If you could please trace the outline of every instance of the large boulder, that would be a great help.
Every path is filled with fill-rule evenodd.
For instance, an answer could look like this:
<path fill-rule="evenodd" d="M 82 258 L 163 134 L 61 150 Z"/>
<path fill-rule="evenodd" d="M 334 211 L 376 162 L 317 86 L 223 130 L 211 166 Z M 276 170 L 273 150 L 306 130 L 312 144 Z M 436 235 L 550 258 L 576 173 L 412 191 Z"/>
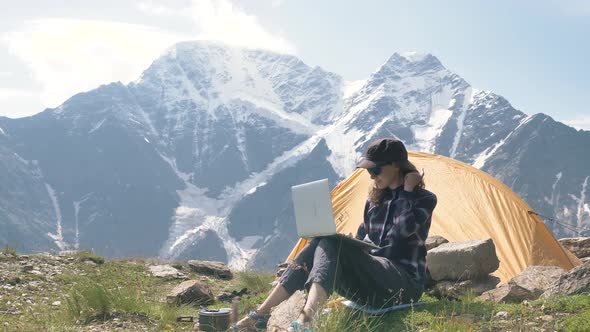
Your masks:
<path fill-rule="evenodd" d="M 426 239 L 425 244 L 426 250 L 429 251 L 441 245 L 449 242 L 447 239 L 441 236 L 435 235 L 436 236 L 431 236 Z"/>
<path fill-rule="evenodd" d="M 184 304 L 208 304 L 214 301 L 214 297 L 210 289 L 205 284 L 200 281 L 196 280 L 188 280 L 183 282 L 177 286 L 167 295 L 166 299 L 167 303 L 179 305 Z"/>
<path fill-rule="evenodd" d="M 233 275 L 230 269 L 223 262 L 211 261 L 205 261 L 191 260 L 187 262 L 192 271 L 199 274 L 212 276 L 217 278 L 224 279 L 228 280 L 233 278 Z"/>
<path fill-rule="evenodd" d="M 583 258 L 590 257 L 590 237 L 577 237 L 575 238 L 565 238 L 557 240 L 562 244 L 563 248 L 564 247 L 571 252 L 577 257 L 581 259 Z"/>
<path fill-rule="evenodd" d="M 286 331 L 290 327 L 290 323 L 296 320 L 304 308 L 306 301 L 306 297 L 303 291 L 298 290 L 287 300 L 275 307 L 271 311 L 271 317 L 266 325 L 269 332 L 273 332 Z"/>
<path fill-rule="evenodd" d="M 553 266 L 530 266 L 518 275 L 513 278 L 506 284 L 500 286 L 492 290 L 483 293 L 478 299 L 498 303 L 519 303 L 525 300 L 534 300 L 540 297 L 547 288 L 553 283 L 559 279 L 562 274 L 566 271 L 561 268 Z"/>
<path fill-rule="evenodd" d="M 151 274 L 155 277 L 175 279 L 187 279 L 188 277 L 177 269 L 169 265 L 153 265 L 148 267 L 149 270 Z"/>
<path fill-rule="evenodd" d="M 492 238 L 485 240 L 479 240 L 447 243 L 440 246 L 429 251 L 426 258 L 428 268 L 432 279 L 436 281 L 445 280 L 458 281 L 484 278 L 499 267 L 499 263 Z"/>
<path fill-rule="evenodd" d="M 457 282 L 443 280 L 436 283 L 427 293 L 438 298 L 446 298 L 458 300 L 462 297 L 469 295 L 478 296 L 485 292 L 494 289 L 500 282 L 500 278 L 490 275 L 479 280 L 468 280 Z"/>
<path fill-rule="evenodd" d="M 548 287 L 548 288 L 542 295 L 542 297 L 547 297 L 555 295 L 569 295 L 590 292 L 590 262 L 586 262 L 561 275 L 561 277 Z"/>
<path fill-rule="evenodd" d="M 519 303 L 525 300 L 534 300 L 535 298 L 531 292 L 526 289 L 521 287 L 516 284 L 508 282 L 510 283 L 501 285 L 494 289 L 485 292 L 477 298 L 484 301 L 489 301 L 497 303 Z"/>
<path fill-rule="evenodd" d="M 563 268 L 555 266 L 529 266 L 521 273 L 510 280 L 509 282 L 517 285 L 525 289 L 530 292 L 532 297 L 537 298 L 541 296 L 544 292 L 566 272 Z"/>

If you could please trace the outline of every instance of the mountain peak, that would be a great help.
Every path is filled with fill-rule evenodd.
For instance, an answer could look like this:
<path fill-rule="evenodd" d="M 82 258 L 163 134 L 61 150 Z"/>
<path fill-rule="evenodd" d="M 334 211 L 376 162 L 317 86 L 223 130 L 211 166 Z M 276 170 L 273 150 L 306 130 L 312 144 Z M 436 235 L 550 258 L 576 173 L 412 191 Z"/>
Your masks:
<path fill-rule="evenodd" d="M 396 52 L 383 64 L 380 70 L 387 68 L 388 71 L 403 72 L 415 74 L 419 74 L 430 71 L 437 71 L 445 69 L 441 62 L 434 56 L 428 53 L 410 52 L 397 53 Z"/>
<path fill-rule="evenodd" d="M 399 53 L 396 52 L 391 55 L 385 63 L 378 68 L 371 76 L 368 81 L 368 85 L 373 86 L 377 86 L 385 82 L 392 80 L 398 80 L 404 77 L 416 77 L 426 75 L 439 75 L 441 71 L 443 76 L 449 73 L 446 69 L 436 57 L 428 53 L 409 52 Z"/>

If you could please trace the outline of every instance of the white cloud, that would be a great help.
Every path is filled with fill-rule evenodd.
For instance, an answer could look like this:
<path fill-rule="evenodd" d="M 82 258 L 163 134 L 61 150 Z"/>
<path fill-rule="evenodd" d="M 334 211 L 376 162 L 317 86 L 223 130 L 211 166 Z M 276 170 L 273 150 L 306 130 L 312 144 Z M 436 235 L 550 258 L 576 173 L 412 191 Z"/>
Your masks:
<path fill-rule="evenodd" d="M 285 0 L 271 0 L 271 5 L 274 9 L 275 8 L 282 6 L 284 4 Z"/>
<path fill-rule="evenodd" d="M 188 38 L 147 26 L 103 21 L 60 19 L 42 19 L 27 22 L 25 28 L 5 34 L 3 40 L 12 52 L 24 60 L 31 70 L 33 77 L 41 86 L 40 99 L 45 107 L 55 107 L 76 93 L 93 89 L 100 85 L 114 81 L 128 82 L 137 78 L 164 49 L 176 42 Z"/>
<path fill-rule="evenodd" d="M 199 40 L 208 40 L 219 41 L 232 46 L 264 49 L 282 53 L 294 54 L 296 50 L 295 45 L 283 37 L 269 31 L 262 26 L 256 16 L 247 13 L 229 0 L 192 0 L 188 6 L 174 7 L 167 7 L 147 1 L 140 3 L 137 7 L 142 11 L 149 14 L 169 17 L 174 16 L 184 19 L 190 19 L 195 27 L 195 37 Z M 284 0 L 273 0 L 272 6 L 280 6 Z"/>
<path fill-rule="evenodd" d="M 183 16 L 188 14 L 188 7 L 185 6 L 180 8 L 176 8 L 168 6 L 164 6 L 160 4 L 156 4 L 152 1 L 143 1 L 138 4 L 138 9 L 143 12 L 151 15 L 162 16 L 179 16 L 177 15 Z"/>
<path fill-rule="evenodd" d="M 590 131 L 590 115 L 580 115 L 575 118 L 567 120 L 561 121 L 564 123 L 577 129 L 581 129 Z"/>
<path fill-rule="evenodd" d="M 219 41 L 234 46 L 265 49 L 283 53 L 295 53 L 295 47 L 287 40 L 270 32 L 263 27 L 255 16 L 248 14 L 228 0 L 184 0 L 174 2 L 176 7 L 170 5 L 166 6 L 147 1 L 139 2 L 138 9 L 142 12 L 171 19 L 185 20 L 194 24 L 194 30 L 183 34 L 171 32 L 148 26 L 107 21 L 64 19 L 41 19 L 25 22 L 23 27 L 16 31 L 6 33 L 0 37 L 0 43 L 7 45 L 9 50 L 25 62 L 29 68 L 36 86 L 33 92 L 25 96 L 20 92 L 4 90 L 0 95 L 0 106 L 13 105 L 20 113 L 11 113 L 11 116 L 26 116 L 40 111 L 46 107 L 56 107 L 74 94 L 93 89 L 102 84 L 118 81 L 125 83 L 136 79 L 162 51 L 178 41 L 194 39 Z M 12 74 L 0 71 L 0 77 L 7 77 Z M 283 0 L 277 0 L 278 6 Z"/>
<path fill-rule="evenodd" d="M 0 100 L 11 98 L 22 98 L 34 96 L 34 94 L 32 91 L 19 89 L 0 89 Z"/>
<path fill-rule="evenodd" d="M 0 88 L 0 115 L 12 118 L 16 118 L 28 116 L 35 114 L 43 110 L 43 106 L 41 102 L 37 91 L 18 89 L 8 89 Z"/>

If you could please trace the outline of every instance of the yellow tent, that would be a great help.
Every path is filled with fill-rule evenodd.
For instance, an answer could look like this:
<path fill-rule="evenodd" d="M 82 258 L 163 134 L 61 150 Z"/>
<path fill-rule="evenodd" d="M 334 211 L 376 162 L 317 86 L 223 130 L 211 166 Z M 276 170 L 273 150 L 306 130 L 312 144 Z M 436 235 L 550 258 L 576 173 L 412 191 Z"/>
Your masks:
<path fill-rule="evenodd" d="M 413 152 L 408 156 L 420 171 L 424 168 L 426 187 L 437 195 L 438 203 L 434 213 L 429 235 L 440 235 L 452 242 L 493 238 L 500 263 L 499 269 L 493 274 L 506 282 L 529 266 L 537 265 L 550 266 L 559 266 L 567 270 L 579 265 L 581 261 L 560 245 L 550 232 L 542 220 L 528 213 L 532 209 L 516 194 L 504 184 L 487 174 L 466 164 L 443 156 Z M 362 221 L 364 207 L 372 182 L 366 171 L 359 169 L 333 189 L 331 196 L 338 233 L 356 233 L 358 226 Z M 290 254 L 288 260 L 294 258 L 307 242 L 301 238 Z"/>

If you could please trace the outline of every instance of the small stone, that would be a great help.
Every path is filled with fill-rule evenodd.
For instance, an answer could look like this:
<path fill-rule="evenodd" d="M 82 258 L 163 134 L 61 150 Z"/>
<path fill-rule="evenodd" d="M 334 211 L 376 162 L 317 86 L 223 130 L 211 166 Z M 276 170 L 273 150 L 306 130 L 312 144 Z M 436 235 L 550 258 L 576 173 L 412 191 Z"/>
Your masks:
<path fill-rule="evenodd" d="M 32 265 L 24 265 L 22 268 L 22 272 L 30 272 L 34 270 L 34 266 Z"/>
<path fill-rule="evenodd" d="M 554 320 L 553 316 L 549 315 L 545 315 L 538 317 L 538 319 L 546 322 L 550 322 Z"/>
<path fill-rule="evenodd" d="M 441 236 L 431 236 L 426 239 L 425 244 L 427 252 L 428 251 L 433 249 L 441 245 L 449 242 L 447 239 Z"/>
<path fill-rule="evenodd" d="M 8 284 L 14 286 L 17 284 L 21 283 L 22 281 L 20 277 L 11 277 L 5 282 Z"/>
<path fill-rule="evenodd" d="M 500 311 L 496 313 L 495 317 L 502 319 L 508 319 L 509 315 L 507 311 Z"/>
<path fill-rule="evenodd" d="M 187 277 L 186 275 L 182 273 L 176 268 L 172 266 L 168 265 L 156 265 L 152 266 L 149 266 L 149 270 L 152 275 L 156 277 L 165 278 L 182 279 L 186 279 Z"/>
<path fill-rule="evenodd" d="M 188 264 L 192 271 L 199 274 L 212 276 L 216 278 L 224 279 L 228 280 L 233 278 L 233 275 L 230 269 L 224 263 L 215 261 L 207 261 L 189 260 Z"/>
<path fill-rule="evenodd" d="M 52 304 L 52 306 L 60 306 L 61 305 L 61 301 L 54 301 Z"/>
<path fill-rule="evenodd" d="M 191 304 L 195 303 L 197 304 L 210 303 L 214 301 L 214 297 L 211 291 L 207 286 L 207 285 L 197 280 L 189 280 L 182 283 L 177 286 L 167 295 L 166 299 L 168 303 L 173 303 L 178 305 L 183 304 Z"/>

